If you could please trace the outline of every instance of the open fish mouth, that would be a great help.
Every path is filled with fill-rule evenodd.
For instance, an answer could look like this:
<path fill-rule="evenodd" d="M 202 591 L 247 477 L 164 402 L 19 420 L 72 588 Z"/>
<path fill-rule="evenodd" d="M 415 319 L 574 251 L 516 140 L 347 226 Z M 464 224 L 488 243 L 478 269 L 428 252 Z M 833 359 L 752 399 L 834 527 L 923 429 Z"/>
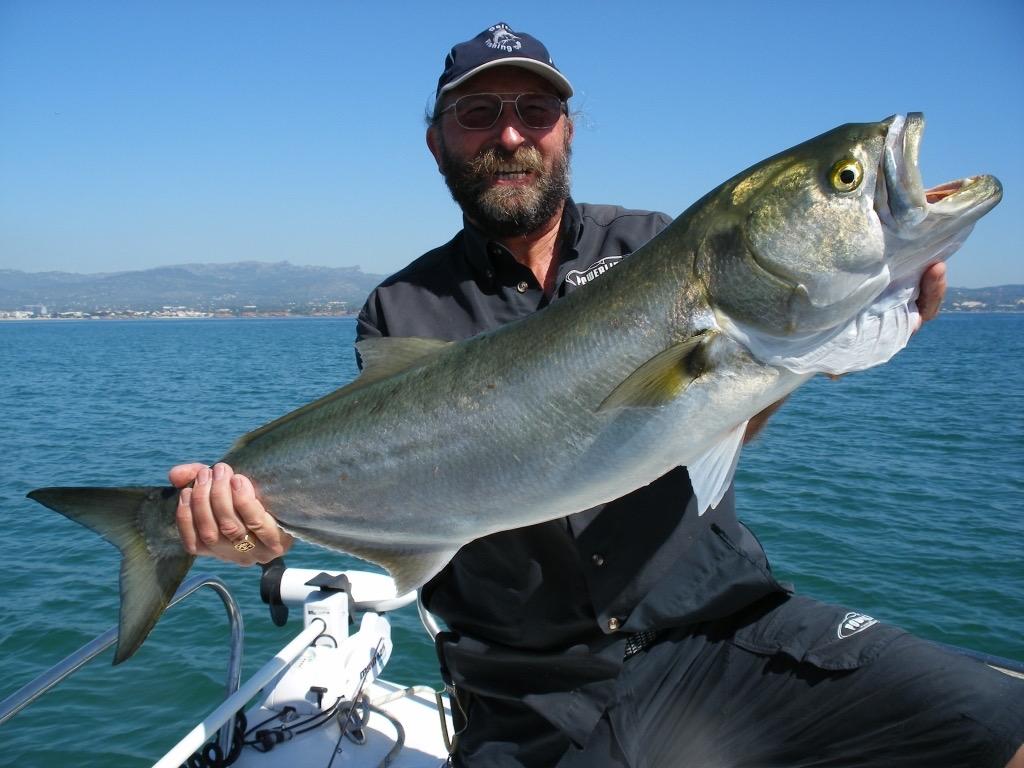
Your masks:
<path fill-rule="evenodd" d="M 912 112 L 905 115 L 895 115 L 884 122 L 888 124 L 875 198 L 875 207 L 882 222 L 891 233 L 906 238 L 913 238 L 932 228 L 920 226 L 929 219 L 936 218 L 948 222 L 955 221 L 961 227 L 972 223 L 997 204 L 1002 196 L 1001 184 L 993 176 L 981 175 L 950 181 L 928 188 L 923 185 L 918 162 L 920 146 L 925 124 L 924 114 Z"/>
<path fill-rule="evenodd" d="M 962 189 L 966 180 L 959 180 L 957 181 L 947 182 L 932 188 L 925 190 L 926 201 L 930 204 L 934 204 L 949 197 Z"/>

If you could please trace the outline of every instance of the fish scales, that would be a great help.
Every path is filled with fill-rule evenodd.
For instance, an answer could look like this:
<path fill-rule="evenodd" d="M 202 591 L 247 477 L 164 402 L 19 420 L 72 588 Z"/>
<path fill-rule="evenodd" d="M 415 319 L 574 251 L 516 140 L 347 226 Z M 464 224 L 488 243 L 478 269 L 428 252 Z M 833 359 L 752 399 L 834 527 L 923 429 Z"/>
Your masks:
<path fill-rule="evenodd" d="M 375 511 L 407 516 L 421 505 L 447 509 L 451 530 L 458 532 L 461 524 L 477 534 L 507 527 L 509 495 L 495 489 L 512 491 L 516 515 L 527 523 L 578 511 L 577 504 L 608 501 L 578 464 L 603 466 L 616 459 L 612 448 L 595 453 L 592 445 L 610 416 L 597 412 L 602 399 L 633 370 L 666 346 L 673 334 L 691 335 L 665 319 L 653 323 L 648 313 L 634 311 L 631 319 L 626 308 L 667 302 L 670 284 L 647 265 L 639 293 L 647 299 L 634 302 L 622 290 L 577 292 L 582 308 L 570 297 L 552 307 L 542 323 L 527 320 L 441 352 L 421 366 L 365 388 L 318 411 L 310 412 L 286 426 L 302 448 L 290 452 L 273 431 L 264 437 L 273 443 L 268 451 L 253 442 L 223 458 L 239 471 L 257 477 L 261 496 L 279 522 L 308 530 L 309 521 L 326 517 L 327 509 L 357 509 L 360 499 L 373 498 Z M 403 533 L 427 541 L 437 532 L 436 520 L 421 517 L 404 520 Z M 353 536 L 376 537 L 383 535 L 379 516 L 359 518 L 360 528 L 346 527 Z M 302 484 L 301 498 L 310 498 L 310 483 L 317 483 L 318 504 L 306 510 L 296 506 L 297 482 Z M 622 265 L 619 279 L 629 281 L 629 264 Z M 387 403 L 386 413 L 376 413 L 376 403 Z M 660 284 L 663 297 L 656 297 L 653 289 Z M 340 466 L 346 481 L 336 483 Z M 318 438 L 321 428 L 331 433 Z M 520 460 L 507 462 L 510 453 Z"/>

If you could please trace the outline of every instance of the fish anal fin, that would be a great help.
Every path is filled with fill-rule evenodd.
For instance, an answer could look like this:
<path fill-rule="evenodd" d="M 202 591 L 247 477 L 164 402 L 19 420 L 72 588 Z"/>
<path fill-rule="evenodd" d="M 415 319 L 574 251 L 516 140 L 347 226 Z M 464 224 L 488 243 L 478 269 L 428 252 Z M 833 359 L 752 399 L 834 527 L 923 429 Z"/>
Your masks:
<path fill-rule="evenodd" d="M 715 335 L 715 331 L 704 331 L 673 345 L 654 356 L 634 371 L 609 394 L 598 408 L 598 412 L 627 407 L 656 407 L 664 405 L 680 395 L 706 369 L 707 363 L 704 347 Z"/>
<path fill-rule="evenodd" d="M 703 515 L 707 510 L 716 508 L 726 493 L 734 476 L 748 422 L 744 421 L 728 432 L 697 460 L 689 463 L 687 467 L 693 491 L 698 503 L 699 514 Z"/>
<path fill-rule="evenodd" d="M 422 586 L 445 567 L 461 546 L 459 541 L 436 546 L 424 545 L 393 546 L 347 537 L 337 532 L 331 532 L 287 526 L 289 533 L 308 542 L 346 553 L 383 567 L 394 578 L 398 595 Z M 451 548 L 452 543 L 457 546 Z"/>
<path fill-rule="evenodd" d="M 448 565 L 458 550 L 430 550 L 404 553 L 392 559 L 379 562 L 389 573 L 396 582 L 396 594 L 401 595 L 413 589 L 419 588 Z"/>

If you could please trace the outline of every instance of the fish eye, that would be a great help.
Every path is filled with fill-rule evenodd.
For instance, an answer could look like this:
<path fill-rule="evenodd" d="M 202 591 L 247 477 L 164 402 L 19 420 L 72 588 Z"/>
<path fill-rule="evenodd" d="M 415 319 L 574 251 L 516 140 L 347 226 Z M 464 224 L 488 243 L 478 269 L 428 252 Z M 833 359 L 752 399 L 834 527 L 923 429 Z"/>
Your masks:
<path fill-rule="evenodd" d="M 859 187 L 863 179 L 863 169 L 861 163 L 855 159 L 843 159 L 834 164 L 829 173 L 829 182 L 834 189 L 839 192 L 851 192 Z"/>

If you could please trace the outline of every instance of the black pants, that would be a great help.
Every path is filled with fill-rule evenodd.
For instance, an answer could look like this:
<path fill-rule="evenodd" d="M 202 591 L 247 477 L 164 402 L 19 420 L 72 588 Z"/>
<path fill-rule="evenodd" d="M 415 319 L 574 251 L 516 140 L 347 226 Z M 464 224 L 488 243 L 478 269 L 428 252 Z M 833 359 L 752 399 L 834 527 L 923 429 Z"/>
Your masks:
<path fill-rule="evenodd" d="M 877 766 L 881 768 L 960 766 L 1002 768 L 1024 741 L 1024 681 L 847 610 L 793 596 L 764 602 L 725 628 L 710 626 L 666 632 L 655 645 L 627 660 L 616 685 L 616 696 L 585 744 L 574 744 L 539 713 L 520 703 L 468 696 L 469 726 L 461 737 L 456 763 L 461 766 L 600 768 L 604 766 L 703 768 L 772 768 Z"/>

